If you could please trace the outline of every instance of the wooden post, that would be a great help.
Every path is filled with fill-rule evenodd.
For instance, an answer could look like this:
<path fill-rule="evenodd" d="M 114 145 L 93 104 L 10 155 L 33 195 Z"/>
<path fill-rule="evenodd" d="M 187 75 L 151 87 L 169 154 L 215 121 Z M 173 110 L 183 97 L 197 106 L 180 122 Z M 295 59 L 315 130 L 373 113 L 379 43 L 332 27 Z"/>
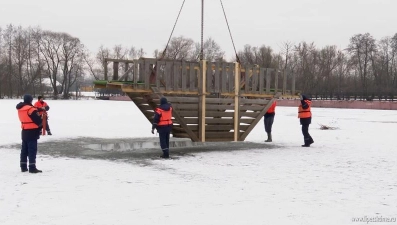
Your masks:
<path fill-rule="evenodd" d="M 240 75 L 239 67 L 239 63 L 236 62 L 235 65 L 235 82 L 234 105 L 234 141 L 238 141 L 239 135 L 239 127 L 240 129 L 239 122 L 239 109 L 240 111 L 239 104 L 240 106 L 239 101 L 240 80 L 239 77 L 240 79 L 239 73 Z M 246 73 L 245 75 L 247 76 L 247 72 Z M 247 85 L 247 84 L 248 83 L 244 84 Z M 247 71 L 247 69 L 245 70 Z"/>
<path fill-rule="evenodd" d="M 199 129 L 199 138 L 201 142 L 205 142 L 205 134 L 206 136 L 205 128 L 206 106 L 206 80 L 207 64 L 206 60 L 201 60 L 201 73 L 199 79 L 198 78 L 199 84 L 199 111 L 199 125 L 198 123 Z"/>
<path fill-rule="evenodd" d="M 105 58 L 104 62 L 104 66 L 103 64 L 104 68 L 104 80 L 106 80 L 107 82 L 108 78 L 108 70 L 107 65 L 107 61 Z"/>
<path fill-rule="evenodd" d="M 270 89 L 271 85 L 270 87 L 271 79 L 271 75 L 272 69 L 268 68 L 267 67 L 266 74 L 266 94 L 270 94 Z"/>
<path fill-rule="evenodd" d="M 113 62 L 113 80 L 118 80 L 118 74 L 119 66 L 119 62 Z"/>
<path fill-rule="evenodd" d="M 275 95 L 278 91 L 278 79 L 279 71 L 277 70 L 275 70 L 275 81 L 274 85 L 275 85 L 274 93 Z"/>
<path fill-rule="evenodd" d="M 127 81 L 128 79 L 129 65 L 129 63 L 127 62 L 125 62 L 125 66 L 124 70 L 125 74 L 124 73 L 125 76 L 124 81 Z"/>

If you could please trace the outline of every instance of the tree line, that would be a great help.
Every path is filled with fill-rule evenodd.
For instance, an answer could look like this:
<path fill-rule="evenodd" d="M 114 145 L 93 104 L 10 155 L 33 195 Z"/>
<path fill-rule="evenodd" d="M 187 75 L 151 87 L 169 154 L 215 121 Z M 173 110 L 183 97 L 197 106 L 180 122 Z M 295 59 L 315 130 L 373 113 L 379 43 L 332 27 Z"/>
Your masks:
<path fill-rule="evenodd" d="M 200 57 L 200 43 L 183 36 L 173 37 L 165 48 L 159 48 L 150 54 L 146 53 L 143 48 L 127 47 L 120 45 L 115 45 L 111 48 L 100 46 L 97 52 L 93 53 L 89 52 L 78 38 L 66 33 L 49 31 L 31 27 L 27 28 L 17 27 L 10 24 L 4 28 L 0 27 L 0 98 L 20 97 L 25 93 L 36 95 L 47 93 L 55 98 L 69 98 L 69 93 L 83 80 L 104 79 L 104 58 L 129 59 L 135 59 L 148 56 L 159 58 L 192 61 L 198 61 Z M 252 46 L 248 44 L 238 51 L 232 60 L 241 62 L 243 67 L 247 65 L 256 65 L 267 68 L 273 68 L 296 78 L 296 89 L 309 94 L 313 97 L 330 98 L 357 98 L 370 100 L 374 98 L 387 99 L 393 99 L 397 91 L 397 34 L 377 40 L 368 33 L 354 35 L 350 38 L 349 45 L 342 49 L 332 45 L 319 48 L 312 42 L 302 42 L 298 43 L 282 42 L 277 52 L 271 46 Z M 203 58 L 209 61 L 225 61 L 225 53 L 212 37 L 204 41 Z"/>

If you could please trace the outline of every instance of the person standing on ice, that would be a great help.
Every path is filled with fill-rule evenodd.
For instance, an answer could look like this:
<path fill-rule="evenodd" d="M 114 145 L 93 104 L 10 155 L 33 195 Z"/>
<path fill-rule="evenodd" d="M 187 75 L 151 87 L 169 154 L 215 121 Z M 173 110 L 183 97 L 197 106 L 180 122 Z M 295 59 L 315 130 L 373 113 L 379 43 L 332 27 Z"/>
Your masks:
<path fill-rule="evenodd" d="M 304 145 L 301 146 L 304 147 L 310 147 L 310 145 L 314 143 L 313 139 L 310 135 L 308 130 L 311 123 L 312 115 L 311 111 L 311 107 L 312 101 L 308 97 L 304 95 L 300 95 L 300 99 L 301 103 L 298 108 L 298 118 L 300 118 L 300 123 L 302 126 L 302 131 L 304 138 Z"/>
<path fill-rule="evenodd" d="M 160 145 L 163 153 L 164 154 L 159 157 L 165 158 L 169 158 L 169 141 L 173 123 L 172 120 L 172 108 L 165 97 L 160 98 L 160 106 L 155 109 L 154 120 L 153 119 L 152 130 L 152 134 L 154 134 L 154 129 L 157 129 L 158 134 L 159 132 Z"/>
<path fill-rule="evenodd" d="M 50 107 L 48 105 L 44 100 L 43 96 L 38 96 L 38 100 L 34 105 L 38 110 L 40 116 L 43 117 L 43 114 L 46 114 L 46 118 L 47 118 L 46 122 L 46 126 L 45 127 L 48 134 L 48 135 L 52 135 L 48 122 L 48 116 L 47 111 L 49 111 Z"/>
<path fill-rule="evenodd" d="M 268 139 L 264 141 L 266 142 L 272 142 L 272 134 L 271 134 L 273 122 L 274 122 L 275 113 L 276 103 L 276 99 L 272 104 L 268 110 L 265 114 L 264 117 L 264 122 L 265 130 L 267 134 Z"/>
<path fill-rule="evenodd" d="M 37 109 L 32 105 L 33 98 L 30 94 L 25 94 L 23 98 L 23 102 L 18 103 L 16 107 L 18 111 L 18 116 L 21 123 L 22 133 L 21 131 L 22 145 L 20 157 L 20 166 L 22 172 L 37 173 L 41 173 L 42 171 L 37 169 L 36 165 L 37 145 L 37 141 L 40 136 L 40 131 L 42 128 L 42 120 L 38 113 Z M 27 164 L 29 158 L 29 171 Z"/>

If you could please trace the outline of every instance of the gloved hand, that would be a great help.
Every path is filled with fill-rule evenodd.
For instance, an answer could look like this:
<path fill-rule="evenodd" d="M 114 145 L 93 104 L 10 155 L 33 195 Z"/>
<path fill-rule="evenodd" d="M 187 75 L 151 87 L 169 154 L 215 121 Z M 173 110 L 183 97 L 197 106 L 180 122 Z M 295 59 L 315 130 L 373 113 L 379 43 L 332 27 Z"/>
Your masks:
<path fill-rule="evenodd" d="M 153 130 L 152 128 L 151 133 L 154 134 L 154 129 Z"/>

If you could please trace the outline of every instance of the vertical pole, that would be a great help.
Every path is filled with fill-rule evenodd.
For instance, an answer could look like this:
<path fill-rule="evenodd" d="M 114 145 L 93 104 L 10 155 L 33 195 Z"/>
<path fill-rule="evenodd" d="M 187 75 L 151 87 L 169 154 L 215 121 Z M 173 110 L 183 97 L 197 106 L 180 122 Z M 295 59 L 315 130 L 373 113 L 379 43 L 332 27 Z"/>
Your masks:
<path fill-rule="evenodd" d="M 204 23 L 204 0 L 202 0 L 201 16 L 201 45 L 200 56 L 200 60 L 203 60 L 204 56 L 203 58 L 203 39 Z"/>
<path fill-rule="evenodd" d="M 239 131 L 239 96 L 240 82 L 239 78 L 240 78 L 239 64 L 237 61 L 235 64 L 235 86 L 234 91 L 235 89 L 234 98 L 234 141 L 238 141 L 239 133 L 240 129 Z M 247 74 L 246 75 L 247 77 Z"/>
<path fill-rule="evenodd" d="M 282 94 L 284 95 L 286 94 L 287 86 L 287 70 L 284 70 L 283 73 L 283 89 Z"/>
<path fill-rule="evenodd" d="M 291 84 L 292 85 L 291 90 L 291 95 L 294 95 L 292 96 L 296 95 L 295 91 L 296 93 L 295 87 L 296 89 L 295 84 L 295 75 L 292 71 L 291 73 L 292 78 L 291 76 L 292 79 Z"/>
<path fill-rule="evenodd" d="M 205 131 L 206 105 L 206 77 L 207 65 L 206 60 L 201 60 L 201 75 L 199 78 L 199 95 L 200 93 L 199 102 L 199 138 L 201 142 L 205 142 L 205 137 L 206 133 Z"/>

